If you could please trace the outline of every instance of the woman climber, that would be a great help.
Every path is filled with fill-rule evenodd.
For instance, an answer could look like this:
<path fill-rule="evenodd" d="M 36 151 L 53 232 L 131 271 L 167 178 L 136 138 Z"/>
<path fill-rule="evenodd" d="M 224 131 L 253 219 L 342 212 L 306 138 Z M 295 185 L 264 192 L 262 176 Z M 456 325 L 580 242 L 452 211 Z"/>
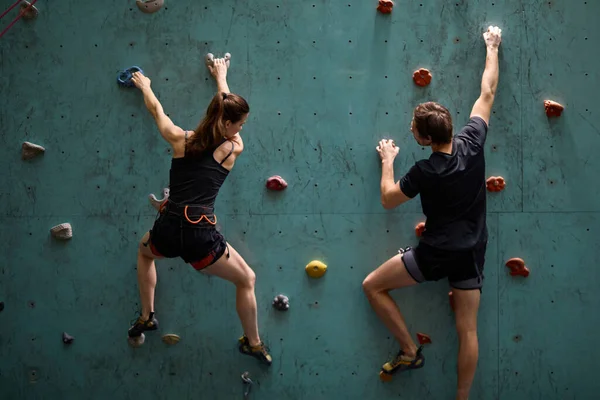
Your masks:
<path fill-rule="evenodd" d="M 137 260 L 138 283 L 142 305 L 141 315 L 129 329 L 129 336 L 132 340 L 139 339 L 145 331 L 155 330 L 159 327 L 154 311 L 154 297 L 157 278 L 155 259 L 180 257 L 198 271 L 219 277 L 231 282 L 236 286 L 236 308 L 244 333 L 239 340 L 239 348 L 242 353 L 251 355 L 270 365 L 272 360 L 267 348 L 259 337 L 257 318 L 257 304 L 255 294 L 255 274 L 242 257 L 224 238 L 216 228 L 217 217 L 214 213 L 214 204 L 220 188 L 233 168 L 236 158 L 243 152 L 243 143 L 240 133 L 249 113 L 249 106 L 243 98 L 230 92 L 227 82 L 228 59 L 210 59 L 207 65 L 216 82 L 218 91 L 212 99 L 203 119 L 195 130 L 187 131 L 175 125 L 166 114 L 151 88 L 151 80 L 138 71 L 131 76 L 134 84 L 143 94 L 146 107 L 153 117 L 163 138 L 170 144 L 173 150 L 170 173 L 170 196 L 160 207 L 159 214 L 151 230 L 145 234 L 139 245 Z"/>

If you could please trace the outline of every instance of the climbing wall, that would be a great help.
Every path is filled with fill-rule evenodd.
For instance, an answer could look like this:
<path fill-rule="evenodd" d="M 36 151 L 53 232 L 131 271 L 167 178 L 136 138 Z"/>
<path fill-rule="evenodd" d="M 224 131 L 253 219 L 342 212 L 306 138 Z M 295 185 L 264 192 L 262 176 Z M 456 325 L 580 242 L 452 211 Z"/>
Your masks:
<path fill-rule="evenodd" d="M 488 193 L 490 239 L 479 322 L 480 358 L 471 399 L 596 399 L 600 384 L 594 373 L 599 352 L 593 344 L 600 322 L 597 289 L 600 259 L 594 246 L 600 227 L 597 148 L 600 144 L 597 100 L 600 60 L 594 52 L 600 39 L 599 2 L 513 0 L 397 1 L 391 15 L 377 13 L 377 0 L 313 1 L 270 0 L 168 1 L 154 14 L 143 13 L 132 0 L 39 2 L 37 19 L 18 21 L 0 40 L 1 213 L 0 312 L 0 399 L 228 399 L 243 398 L 242 372 L 250 372 L 253 399 L 449 399 L 455 390 L 457 340 L 444 281 L 393 292 L 412 331 L 430 334 L 426 367 L 382 384 L 377 373 L 398 347 L 371 310 L 360 286 L 365 276 L 403 246 L 417 244 L 413 226 L 423 218 L 418 199 L 388 212 L 379 203 L 380 164 L 374 148 L 380 138 L 393 138 L 401 149 L 395 165 L 396 179 L 430 151 L 417 146 L 409 130 L 412 107 L 425 100 L 438 101 L 450 107 L 457 130 L 465 123 L 478 93 L 486 54 L 481 34 L 491 24 L 501 26 L 500 82 L 486 146 L 488 176 L 502 176 L 507 183 L 503 192 Z M 275 359 L 270 370 L 238 352 L 236 341 L 241 332 L 235 309 L 234 285 L 198 274 L 179 260 L 159 261 L 156 308 L 162 331 L 149 334 L 143 348 L 129 348 L 125 335 L 139 308 L 135 269 L 137 244 L 156 216 L 146 197 L 167 185 L 171 152 L 158 133 L 138 91 L 117 86 L 117 72 L 133 65 L 143 67 L 166 111 L 181 127 L 195 128 L 216 88 L 202 62 L 206 53 L 231 53 L 230 89 L 248 99 L 252 112 L 243 132 L 246 148 L 216 203 L 223 233 L 256 271 L 260 330 Z M 527 278 L 510 276 L 506 260 L 521 256 L 532 273 Z M 328 264 L 327 274 L 317 281 L 307 277 L 303 267 L 313 259 Z M 26 141 L 43 146 L 47 151 L 30 160 L 21 160 L 21 144 Z M 264 180 L 277 173 L 290 184 L 284 192 L 267 192 Z M 70 222 L 74 236 L 65 242 L 51 237 L 50 227 Z M 415 87 L 411 73 L 421 67 L 433 72 L 430 86 Z M 548 98 L 566 106 L 560 117 L 547 118 L 542 102 Z M 274 311 L 270 301 L 281 292 L 291 299 L 289 312 Z M 178 333 L 182 341 L 170 347 L 159 340 L 164 333 Z M 17 8 L 1 20 L 1 30 L 17 15 Z M 70 345 L 62 342 L 63 331 L 76 338 Z M 0 9 L 9 8 L 13 0 L 2 0 Z"/>

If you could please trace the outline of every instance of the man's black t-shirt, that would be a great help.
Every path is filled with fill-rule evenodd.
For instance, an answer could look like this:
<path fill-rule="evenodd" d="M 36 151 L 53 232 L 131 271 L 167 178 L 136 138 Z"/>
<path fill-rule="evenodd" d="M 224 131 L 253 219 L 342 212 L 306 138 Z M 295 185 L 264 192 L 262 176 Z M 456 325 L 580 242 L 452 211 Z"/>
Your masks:
<path fill-rule="evenodd" d="M 425 231 L 421 239 L 422 243 L 442 250 L 464 250 L 471 249 L 487 239 L 485 165 L 484 148 L 488 127 L 484 120 L 474 116 L 465 127 L 453 138 L 452 155 L 434 151 L 429 159 L 418 161 L 400 181 L 400 186 L 403 193 L 411 199 L 420 193 L 423 212 L 427 216 Z"/>

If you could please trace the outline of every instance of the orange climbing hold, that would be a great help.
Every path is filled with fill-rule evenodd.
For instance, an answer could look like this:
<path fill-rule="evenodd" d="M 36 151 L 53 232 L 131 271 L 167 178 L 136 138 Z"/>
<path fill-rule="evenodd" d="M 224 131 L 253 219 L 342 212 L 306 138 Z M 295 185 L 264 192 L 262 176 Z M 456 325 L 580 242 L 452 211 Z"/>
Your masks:
<path fill-rule="evenodd" d="M 422 333 L 417 333 L 417 338 L 420 344 L 422 345 L 427 344 L 431 344 L 432 342 L 430 336 L 426 334 Z"/>
<path fill-rule="evenodd" d="M 565 107 L 558 103 L 551 100 L 545 100 L 544 103 L 545 111 L 548 117 L 559 117 L 564 109 L 564 108 Z"/>
<path fill-rule="evenodd" d="M 513 276 L 519 276 L 528 277 L 530 272 L 528 268 L 527 268 L 523 259 L 519 258 L 511 258 L 506 262 L 506 266 L 511 269 L 510 275 Z"/>
<path fill-rule="evenodd" d="M 416 85 L 423 87 L 429 85 L 432 79 L 432 76 L 429 70 L 422 68 L 414 72 L 413 77 L 413 81 L 414 81 Z"/>
<path fill-rule="evenodd" d="M 487 190 L 491 192 L 499 192 L 503 190 L 504 190 L 506 184 L 504 178 L 502 177 L 497 177 L 493 176 L 489 178 L 488 178 L 486 182 Z"/>
<path fill-rule="evenodd" d="M 449 303 L 451 308 L 454 313 L 455 310 L 455 304 L 453 296 L 453 292 L 451 290 L 448 294 L 449 298 Z"/>
<path fill-rule="evenodd" d="M 422 236 L 424 231 L 425 231 L 425 222 L 421 222 L 417 224 L 415 228 L 415 233 L 417 237 L 421 237 Z"/>
<path fill-rule="evenodd" d="M 394 2 L 391 0 L 379 0 L 377 10 L 384 14 L 388 14 L 391 13 L 394 5 Z"/>

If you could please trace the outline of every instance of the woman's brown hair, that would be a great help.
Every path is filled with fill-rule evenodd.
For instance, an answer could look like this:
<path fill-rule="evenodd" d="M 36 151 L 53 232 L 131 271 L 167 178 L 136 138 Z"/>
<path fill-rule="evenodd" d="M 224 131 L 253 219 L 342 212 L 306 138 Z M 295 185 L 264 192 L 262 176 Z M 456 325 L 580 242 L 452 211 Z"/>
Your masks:
<path fill-rule="evenodd" d="M 418 105 L 414 111 L 414 125 L 420 137 L 427 138 L 429 137 L 434 144 L 446 144 L 451 142 L 452 138 L 452 118 L 448 109 L 438 103 L 432 102 L 427 102 Z"/>
<path fill-rule="evenodd" d="M 235 94 L 222 92 L 217 92 L 211 101 L 207 109 L 206 114 L 195 130 L 186 147 L 186 153 L 190 155 L 197 155 L 207 150 L 212 150 L 218 146 L 224 137 L 226 131 L 225 122 L 238 123 L 249 111 L 249 106 L 245 99 Z"/>

